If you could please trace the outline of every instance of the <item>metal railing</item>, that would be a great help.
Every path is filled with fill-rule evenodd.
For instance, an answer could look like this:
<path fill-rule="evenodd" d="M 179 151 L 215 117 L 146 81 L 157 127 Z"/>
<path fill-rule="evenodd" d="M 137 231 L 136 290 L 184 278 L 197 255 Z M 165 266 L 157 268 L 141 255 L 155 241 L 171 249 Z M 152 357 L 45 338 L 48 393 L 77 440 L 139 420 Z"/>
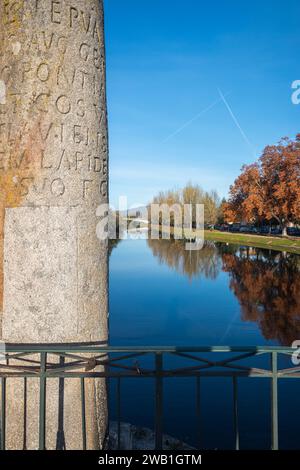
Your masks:
<path fill-rule="evenodd" d="M 117 411 L 118 447 L 120 449 L 121 429 L 121 383 L 123 379 L 138 378 L 150 378 L 154 380 L 155 386 L 155 448 L 160 451 L 163 447 L 164 379 L 172 377 L 195 378 L 196 407 L 195 412 L 196 419 L 200 419 L 200 379 L 212 377 L 224 377 L 232 382 L 234 436 L 236 450 L 240 449 L 239 414 L 238 399 L 239 395 L 238 380 L 244 378 L 261 378 L 270 380 L 271 400 L 271 448 L 276 451 L 279 446 L 278 405 L 278 380 L 283 379 L 300 378 L 300 367 L 295 367 L 291 360 L 289 368 L 279 368 L 279 357 L 290 356 L 296 351 L 292 348 L 278 347 L 115 347 L 106 347 L 98 345 L 75 344 L 43 345 L 5 344 L 5 350 L 0 355 L 1 403 L 0 430 L 1 438 L 0 447 L 3 451 L 6 446 L 6 431 L 7 381 L 16 378 L 28 379 L 39 378 L 39 449 L 43 450 L 46 446 L 46 400 L 48 379 L 72 379 L 81 381 L 81 397 L 82 449 L 87 447 L 85 380 L 93 378 L 104 378 L 117 381 L 116 407 Z M 257 367 L 257 357 L 261 357 L 268 362 L 268 367 Z M 178 358 L 185 364 L 178 368 Z"/>

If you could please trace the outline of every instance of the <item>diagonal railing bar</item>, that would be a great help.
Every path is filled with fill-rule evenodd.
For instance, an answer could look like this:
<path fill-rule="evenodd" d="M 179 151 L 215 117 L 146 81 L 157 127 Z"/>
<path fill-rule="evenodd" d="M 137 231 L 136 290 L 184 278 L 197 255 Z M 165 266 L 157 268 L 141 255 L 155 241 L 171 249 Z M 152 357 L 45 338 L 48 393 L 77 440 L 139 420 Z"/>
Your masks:
<path fill-rule="evenodd" d="M 60 364 L 50 363 L 48 361 L 46 369 L 49 372 L 53 370 L 57 372 L 75 368 L 84 367 L 88 366 L 91 363 L 87 362 L 77 361 L 78 362 L 66 363 L 66 365 L 62 367 L 61 368 Z M 38 361 L 36 366 L 22 365 L 12 364 L 6 365 L 0 364 L 0 368 L 9 369 L 28 371 L 35 372 L 39 372 L 40 366 Z"/>
<path fill-rule="evenodd" d="M 29 366 L 13 364 L 0 364 L 0 372 L 1 370 L 1 369 L 14 370 L 18 370 L 26 372 L 33 372 L 39 373 L 39 366 Z"/>
<path fill-rule="evenodd" d="M 30 364 L 36 365 L 37 369 L 39 366 L 40 362 L 41 361 L 32 359 L 28 359 L 25 357 L 14 357 L 10 355 L 8 356 L 9 360 L 13 361 L 22 362 Z"/>
<path fill-rule="evenodd" d="M 253 372 L 258 373 L 264 373 L 269 375 L 270 371 L 262 369 L 256 368 L 251 368 L 246 366 L 232 365 L 224 363 L 220 363 L 218 361 L 214 362 L 210 362 L 207 364 L 188 367 L 183 367 L 171 369 L 164 369 L 163 374 L 169 374 L 186 373 L 194 371 L 195 372 L 200 371 L 205 369 L 216 368 L 220 366 L 224 368 L 229 368 L 236 369 Z M 129 370 L 137 370 L 142 372 L 140 373 L 151 373 L 155 372 L 154 370 L 138 368 L 136 367 L 125 366 L 118 364 L 109 364 L 113 367 Z"/>
<path fill-rule="evenodd" d="M 0 359 L 1 360 L 3 360 L 7 358 L 16 360 L 20 359 L 25 361 L 25 359 L 24 358 L 33 354 L 37 354 L 36 353 L 28 352 L 18 353 L 14 354 L 10 353 L 2 353 L 1 351 L 0 356 L 4 357 L 2 358 L 4 359 Z"/>
<path fill-rule="evenodd" d="M 58 364 L 57 365 L 53 364 L 49 365 L 48 363 L 47 365 L 46 372 L 49 373 L 53 372 L 57 373 L 66 371 L 70 369 L 70 370 L 75 369 L 80 369 L 88 365 L 88 363 L 72 363 L 62 367 Z M 40 371 L 38 366 L 30 366 L 11 364 L 9 365 L 0 365 L 0 372 L 1 374 L 1 369 L 14 370 L 26 372 L 29 372 L 39 374 Z"/>
<path fill-rule="evenodd" d="M 143 369 L 139 367 L 135 366 L 127 366 L 113 363 L 108 365 L 110 365 L 110 367 L 117 369 L 128 370 L 136 372 L 139 375 L 151 373 L 155 373 L 155 370 L 147 369 Z"/>
<path fill-rule="evenodd" d="M 240 360 L 242 360 L 246 358 L 258 356 L 254 353 L 250 353 L 248 354 L 247 354 L 239 356 L 231 357 L 225 360 L 223 360 L 215 361 L 214 364 L 215 367 L 227 367 L 232 366 L 234 367 L 237 366 L 230 363 L 236 362 Z M 242 367 L 248 367 L 246 366 L 239 366 Z"/>
<path fill-rule="evenodd" d="M 236 370 L 241 370 L 254 372 L 260 374 L 266 374 L 266 375 L 270 374 L 270 371 L 266 369 L 264 369 L 253 367 L 255 368 L 240 365 L 226 364 L 221 366 L 224 368 L 226 368 Z"/>
<path fill-rule="evenodd" d="M 136 370 L 136 366 L 131 368 L 127 366 L 119 364 L 112 364 L 120 360 L 124 360 L 127 358 L 132 358 L 139 357 L 146 354 L 142 353 L 140 354 L 132 354 L 127 356 L 123 356 L 119 358 L 100 360 L 102 356 L 103 357 L 107 358 L 107 354 L 100 356 L 95 356 L 92 358 L 77 356 L 73 355 L 61 354 L 61 356 L 66 357 L 71 357 L 79 360 L 72 362 L 66 362 L 63 368 L 57 363 L 52 363 L 48 362 L 47 366 L 47 370 L 52 369 L 50 370 L 61 371 L 66 370 L 72 368 L 84 367 L 88 367 L 93 366 L 94 369 L 97 366 L 107 366 L 111 365 L 111 367 L 116 367 Z M 60 355 L 59 353 L 55 353 L 53 354 Z"/>
<path fill-rule="evenodd" d="M 64 366 L 60 366 L 58 363 L 57 367 L 55 366 L 47 367 L 46 371 L 48 375 L 52 375 L 52 373 L 56 373 L 57 374 L 61 372 L 66 372 L 70 370 L 75 370 L 84 368 L 88 366 L 88 363 L 76 362 L 77 363 L 67 364 Z"/>
<path fill-rule="evenodd" d="M 171 372 L 175 373 L 193 371 L 206 369 L 211 368 L 219 368 L 217 367 L 236 369 L 255 372 L 257 373 L 266 374 L 270 374 L 270 371 L 265 369 L 257 368 L 253 368 L 241 365 L 231 364 L 229 363 L 234 361 L 227 360 L 229 361 L 226 361 L 222 360 L 220 361 L 207 361 L 205 365 L 201 365 L 189 367 L 184 367 L 173 369 L 169 369 L 169 372 Z M 199 362 L 205 362 L 202 358 L 198 358 Z M 196 357 L 192 357 L 193 361 Z M 246 356 L 249 357 L 249 355 Z"/>
<path fill-rule="evenodd" d="M 91 358 L 77 354 L 65 353 L 64 354 L 59 352 L 60 353 L 54 352 L 52 353 L 50 353 L 54 356 L 67 358 L 84 361 L 87 361 Z M 104 354 L 103 357 L 105 356 Z"/>
<path fill-rule="evenodd" d="M 144 356 L 149 353 L 143 352 L 141 353 L 134 353 L 123 356 L 114 357 L 110 358 L 110 363 L 123 360 L 127 360 L 132 358 L 136 358 L 139 357 Z"/>
<path fill-rule="evenodd" d="M 29 359 L 26 357 L 32 354 L 38 354 L 36 353 L 26 353 L 23 355 L 19 353 L 17 354 L 19 355 L 10 354 L 6 354 L 5 357 L 7 359 L 36 365 L 36 369 L 39 370 L 40 360 L 34 360 L 33 358 Z M 83 363 L 81 364 L 86 364 L 92 358 L 88 358 L 82 357 L 78 355 L 72 355 L 73 358 L 76 359 L 78 364 Z M 47 369 L 51 366 L 55 367 L 56 366 L 60 364 L 49 361 L 47 363 Z M 64 354 L 60 354 L 52 353 L 50 354 L 55 355 L 58 357 L 70 357 L 70 355 Z M 11 364 L 11 367 L 15 368 L 22 367 L 31 367 L 29 366 L 23 366 L 21 365 L 19 366 L 15 364 Z M 1 369 L 2 365 L 0 362 L 0 367 Z M 71 363 L 67 363 L 65 364 L 69 364 Z M 32 368 L 34 367 L 33 365 Z"/>
<path fill-rule="evenodd" d="M 109 366 L 122 369 L 123 368 L 127 369 L 129 368 L 133 370 L 135 370 L 138 368 L 135 364 L 135 366 L 127 366 L 124 364 L 120 364 L 115 362 L 117 361 L 112 361 L 109 359 L 110 360 L 101 361 L 97 361 L 97 365 L 108 366 Z"/>
<path fill-rule="evenodd" d="M 212 361 L 205 358 L 189 354 L 187 354 L 179 352 L 173 352 L 170 354 L 177 356 L 183 357 L 197 361 L 200 361 L 208 363 L 214 364 L 217 362 L 221 364 L 222 362 L 226 363 L 227 362 L 232 362 L 240 360 L 254 356 L 257 356 L 264 353 L 257 353 L 252 351 L 252 352 L 236 356 L 233 356 L 224 360 L 216 361 Z"/>
<path fill-rule="evenodd" d="M 278 372 L 278 376 L 292 375 L 292 374 L 296 373 L 300 373 L 300 367 L 293 367 L 295 368 L 291 368 L 279 369 Z"/>
<path fill-rule="evenodd" d="M 218 369 L 217 365 L 212 367 L 211 365 L 205 365 L 201 366 L 196 366 L 190 367 L 165 370 L 164 373 L 175 374 L 182 374 L 191 372 L 195 372 L 210 369 L 217 369 L 219 370 L 215 373 L 220 372 L 221 374 L 222 370 Z M 271 374 L 270 371 L 262 369 L 246 367 L 246 366 L 232 366 L 228 364 L 228 365 L 222 367 L 225 369 L 231 369 L 234 371 L 243 371 L 246 373 L 253 373 L 261 375 L 269 376 Z"/>
<path fill-rule="evenodd" d="M 249 352 L 251 353 L 247 353 L 240 355 L 228 358 L 224 360 L 217 361 L 218 365 L 224 365 L 227 363 L 237 361 L 251 357 L 258 355 L 260 354 L 255 352 Z M 216 361 L 211 361 L 198 356 L 196 356 L 189 354 L 174 352 L 176 353 L 172 353 L 173 355 L 187 358 L 193 360 L 201 362 L 204 362 L 213 366 L 217 365 L 216 364 Z"/>
<path fill-rule="evenodd" d="M 170 353 L 175 356 L 182 357 L 193 360 L 206 363 L 209 364 L 214 365 L 215 362 L 207 359 L 189 354 L 174 352 L 175 353 Z"/>
<path fill-rule="evenodd" d="M 290 355 L 293 356 L 295 352 L 295 349 L 293 348 L 288 348 L 291 350 L 285 351 L 287 350 L 277 351 L 278 354 L 290 356 Z"/>
<path fill-rule="evenodd" d="M 51 355 L 59 357 L 63 357 L 67 358 L 80 360 L 85 361 L 89 361 L 91 360 L 91 357 L 84 356 L 77 354 L 64 353 L 64 354 L 60 352 L 52 352 Z M 100 360 L 107 357 L 107 353 L 102 353 L 104 354 L 94 355 L 92 358 L 95 359 Z"/>
<path fill-rule="evenodd" d="M 91 362 L 90 361 L 84 362 L 79 362 L 79 361 L 75 363 L 68 363 L 63 367 L 59 366 L 59 363 L 56 368 L 56 366 L 50 367 L 52 368 L 47 367 L 47 373 L 50 374 L 54 373 L 57 374 L 57 373 L 80 368 L 84 368 L 89 367 L 91 366 Z M 92 363 L 92 364 L 92 369 L 94 369 L 98 366 L 103 366 L 110 365 L 110 367 L 138 372 L 139 374 L 143 373 L 147 373 L 151 372 L 154 373 L 154 370 L 148 370 L 139 368 L 136 366 L 129 366 L 117 364 L 112 364 L 109 362 L 102 362 L 96 361 Z"/>
<path fill-rule="evenodd" d="M 220 364 L 224 362 L 225 363 L 231 362 L 235 362 L 241 360 L 251 357 L 257 356 L 260 355 L 254 352 L 249 352 L 251 353 L 246 353 L 241 355 L 235 356 L 230 356 L 232 357 L 225 359 L 223 362 L 222 360 L 218 361 Z"/>
<path fill-rule="evenodd" d="M 213 365 L 209 364 L 203 364 L 205 365 L 200 365 L 188 367 L 184 367 L 172 369 L 164 369 L 164 373 L 175 374 L 182 373 L 197 372 L 205 369 L 209 369 L 214 368 L 214 363 Z"/>

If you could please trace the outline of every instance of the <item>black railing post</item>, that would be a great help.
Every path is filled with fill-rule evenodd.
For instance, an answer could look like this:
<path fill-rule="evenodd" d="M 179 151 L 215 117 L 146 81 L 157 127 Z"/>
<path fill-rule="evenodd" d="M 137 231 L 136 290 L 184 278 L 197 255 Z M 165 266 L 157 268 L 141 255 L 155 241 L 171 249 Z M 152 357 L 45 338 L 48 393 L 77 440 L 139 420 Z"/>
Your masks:
<path fill-rule="evenodd" d="M 163 416 L 163 374 L 162 376 L 163 370 L 163 357 L 161 352 L 157 352 L 159 353 L 155 353 L 156 379 L 156 409 L 155 432 L 155 450 L 162 450 L 163 446 L 163 432 L 162 428 Z"/>
<path fill-rule="evenodd" d="M 117 380 L 117 449 L 120 450 L 121 448 L 121 381 L 120 376 Z"/>
<path fill-rule="evenodd" d="M 39 415 L 39 450 L 45 450 L 46 446 L 46 434 L 45 436 L 46 430 L 46 370 L 47 352 L 41 352 L 40 375 L 40 392 Z"/>
<path fill-rule="evenodd" d="M 233 393 L 234 423 L 235 444 L 235 450 L 239 450 L 240 448 L 239 427 L 238 406 L 238 389 L 237 378 L 233 376 Z"/>
<path fill-rule="evenodd" d="M 83 446 L 83 450 L 86 450 L 87 446 L 86 433 L 86 410 L 85 391 L 85 379 L 83 378 L 80 379 L 81 383 L 81 397 L 82 417 L 82 436 Z"/>
<path fill-rule="evenodd" d="M 279 446 L 278 439 L 278 365 L 278 361 L 277 352 L 271 352 L 271 367 L 272 371 L 271 388 L 271 419 L 272 441 L 272 450 L 278 450 Z"/>
<path fill-rule="evenodd" d="M 196 409 L 197 429 L 197 438 L 198 450 L 202 449 L 201 448 L 201 405 L 200 386 L 200 377 L 199 374 L 196 378 Z"/>
<path fill-rule="evenodd" d="M 23 450 L 27 450 L 27 379 L 28 378 L 24 377 L 24 393 L 23 397 L 24 403 L 24 410 L 23 429 Z"/>
<path fill-rule="evenodd" d="M 5 450 L 6 430 L 6 378 L 2 376 L 1 383 L 1 433 L 1 450 Z"/>

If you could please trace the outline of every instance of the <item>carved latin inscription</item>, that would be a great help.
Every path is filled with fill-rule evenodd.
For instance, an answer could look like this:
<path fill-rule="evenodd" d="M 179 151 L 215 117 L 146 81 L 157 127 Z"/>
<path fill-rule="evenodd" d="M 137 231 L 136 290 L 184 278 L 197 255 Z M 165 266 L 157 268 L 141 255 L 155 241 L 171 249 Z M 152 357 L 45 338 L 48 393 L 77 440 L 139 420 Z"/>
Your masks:
<path fill-rule="evenodd" d="M 25 30 L 23 41 L 17 47 L 13 31 L 6 39 L 6 43 L 12 43 L 11 47 L 3 47 L 3 58 L 0 62 L 0 82 L 5 90 L 5 96 L 0 101 L 0 174 L 5 175 L 24 199 L 23 204 L 36 202 L 33 194 L 39 194 L 39 205 L 72 197 L 75 203 L 89 203 L 89 195 L 94 193 L 86 188 L 98 188 L 99 200 L 107 192 L 102 190 L 107 177 L 107 150 L 105 89 L 104 78 L 104 48 L 94 3 L 92 1 L 90 9 L 84 8 L 85 2 L 81 1 L 76 4 L 60 1 L 30 2 L 33 15 L 48 18 L 51 27 L 40 31 Z M 24 2 L 13 2 L 5 1 L 3 7 L 5 21 L 12 23 L 19 21 Z M 16 119 L 23 113 L 25 108 L 32 119 Z M 17 56 L 16 62 L 10 59 L 13 53 Z"/>

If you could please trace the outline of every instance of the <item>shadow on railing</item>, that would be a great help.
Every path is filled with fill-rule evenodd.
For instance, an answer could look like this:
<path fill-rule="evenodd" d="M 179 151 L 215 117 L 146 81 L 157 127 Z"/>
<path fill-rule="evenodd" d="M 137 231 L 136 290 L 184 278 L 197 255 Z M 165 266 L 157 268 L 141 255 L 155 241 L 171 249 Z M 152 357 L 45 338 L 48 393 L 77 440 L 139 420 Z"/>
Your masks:
<path fill-rule="evenodd" d="M 2 451 L 6 446 L 6 417 L 7 381 L 12 378 L 39 379 L 39 449 L 46 449 L 46 405 L 47 381 L 53 379 L 80 379 L 81 392 L 82 449 L 86 449 L 87 442 L 85 380 L 93 378 L 103 378 L 116 381 L 117 437 L 117 445 L 120 449 L 121 433 L 121 383 L 123 379 L 138 378 L 152 378 L 155 382 L 155 449 L 159 450 L 163 448 L 163 405 L 164 379 L 172 377 L 195 377 L 196 416 L 200 421 L 200 379 L 206 377 L 226 377 L 232 381 L 233 399 L 233 413 L 235 444 L 235 449 L 239 450 L 240 444 L 238 398 L 238 379 L 248 377 L 270 379 L 271 395 L 271 446 L 273 450 L 278 449 L 278 380 L 285 378 L 300 378 L 300 367 L 279 368 L 278 359 L 280 355 L 291 356 L 296 349 L 281 347 L 231 347 L 227 346 L 209 347 L 109 347 L 99 343 L 78 343 L 74 344 L 6 344 L 0 355 L 1 403 L 0 430 Z M 259 356 L 267 357 L 269 366 L 264 368 L 244 364 L 251 359 Z M 182 367 L 166 364 L 174 357 L 180 358 L 186 362 Z M 147 356 L 147 367 L 140 363 Z"/>

